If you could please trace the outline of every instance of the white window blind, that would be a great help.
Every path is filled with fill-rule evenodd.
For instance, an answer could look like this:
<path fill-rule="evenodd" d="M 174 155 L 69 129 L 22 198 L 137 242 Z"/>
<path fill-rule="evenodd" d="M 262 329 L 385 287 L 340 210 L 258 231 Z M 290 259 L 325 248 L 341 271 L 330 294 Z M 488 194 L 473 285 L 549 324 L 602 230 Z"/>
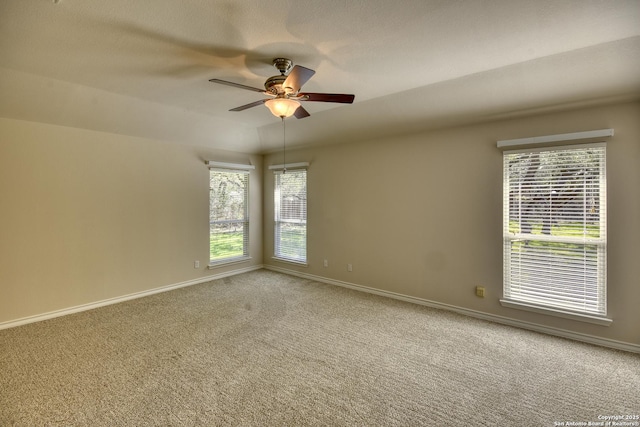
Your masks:
<path fill-rule="evenodd" d="M 305 263 L 307 258 L 306 251 L 307 194 L 307 171 L 302 168 L 297 170 L 275 171 L 275 186 L 274 197 L 275 213 L 274 236 L 274 253 L 275 257 L 290 261 Z"/>
<path fill-rule="evenodd" d="M 504 153 L 504 200 L 503 204 L 504 268 L 504 299 L 508 302 L 520 303 L 563 311 L 599 316 L 606 316 L 606 185 L 605 144 L 582 145 L 510 151 Z"/>
<path fill-rule="evenodd" d="M 249 170 L 210 169 L 210 262 L 214 263 L 236 259 L 249 256 L 249 209 L 248 205 L 249 189 Z"/>

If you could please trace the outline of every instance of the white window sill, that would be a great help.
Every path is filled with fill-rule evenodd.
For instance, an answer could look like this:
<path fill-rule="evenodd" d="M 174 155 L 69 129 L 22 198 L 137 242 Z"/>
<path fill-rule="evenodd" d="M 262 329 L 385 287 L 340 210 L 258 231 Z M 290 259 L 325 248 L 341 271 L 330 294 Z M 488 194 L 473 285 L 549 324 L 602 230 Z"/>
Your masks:
<path fill-rule="evenodd" d="M 604 326 L 610 326 L 613 321 L 612 319 L 595 315 L 584 314 L 552 308 L 548 308 L 522 302 L 504 299 L 500 299 L 500 304 L 505 307 L 554 316 L 584 322 L 596 324 Z"/>
<path fill-rule="evenodd" d="M 235 264 L 244 262 L 248 261 L 252 259 L 250 256 L 241 256 L 243 257 L 238 257 L 221 260 L 217 261 L 209 262 L 208 267 L 206 268 L 211 269 L 232 264 Z"/>
<path fill-rule="evenodd" d="M 308 263 L 305 261 L 298 261 L 290 259 L 277 257 L 276 258 L 275 256 L 271 258 L 276 261 L 295 265 L 299 266 L 308 267 Z"/>

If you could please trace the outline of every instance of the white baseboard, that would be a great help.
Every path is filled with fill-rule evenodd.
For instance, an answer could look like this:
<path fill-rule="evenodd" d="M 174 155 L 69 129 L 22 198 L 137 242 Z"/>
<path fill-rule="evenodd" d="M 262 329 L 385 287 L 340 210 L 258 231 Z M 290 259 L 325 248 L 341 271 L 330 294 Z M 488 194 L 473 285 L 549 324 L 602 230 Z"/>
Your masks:
<path fill-rule="evenodd" d="M 580 333 L 518 320 L 438 302 L 373 288 L 314 275 L 271 265 L 265 265 L 264 268 L 270 270 L 283 273 L 324 283 L 343 287 L 430 307 L 454 312 L 476 318 L 506 325 L 534 331 L 573 340 L 615 349 L 636 353 L 640 353 L 640 345 Z"/>
<path fill-rule="evenodd" d="M 229 271 L 178 283 L 164 286 L 148 290 L 81 305 L 18 319 L 0 323 L 0 330 L 37 322 L 105 306 L 152 295 L 202 283 L 256 270 L 262 269 L 264 265 L 258 265 Z"/>

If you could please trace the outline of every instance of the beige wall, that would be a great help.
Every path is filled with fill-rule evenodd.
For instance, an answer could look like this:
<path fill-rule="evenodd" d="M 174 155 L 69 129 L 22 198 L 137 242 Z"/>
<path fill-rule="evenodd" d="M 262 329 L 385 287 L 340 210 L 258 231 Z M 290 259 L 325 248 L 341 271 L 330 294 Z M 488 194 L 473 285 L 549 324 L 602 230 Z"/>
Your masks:
<path fill-rule="evenodd" d="M 508 318 L 640 345 L 640 293 L 638 251 L 640 231 L 640 103 L 633 103 L 448 129 L 386 139 L 288 151 L 288 162 L 309 161 L 308 268 L 273 261 L 273 175 L 265 166 L 282 163 L 281 153 L 259 156 L 189 147 L 166 142 L 0 118 L 0 323 L 106 300 L 264 263 L 322 277 L 375 288 Z M 502 282 L 501 210 L 502 206 L 502 159 L 495 140 L 605 128 L 616 129 L 608 150 L 609 230 L 608 263 L 609 315 L 614 321 L 609 328 L 505 308 L 499 305 Z M 251 174 L 251 262 L 208 270 L 208 174 L 204 159 L 254 164 L 258 167 Z M 476 284 L 487 287 L 487 297 L 481 300 L 473 294 Z M 201 260 L 201 269 L 193 269 L 193 260 Z M 353 264 L 353 272 L 346 271 L 347 263 Z M 326 258 L 330 267 L 321 266 Z"/>
<path fill-rule="evenodd" d="M 308 268 L 273 261 L 273 176 L 266 166 L 282 162 L 281 152 L 265 156 L 264 179 L 264 245 L 265 264 L 332 279 L 433 301 L 503 317 L 629 343 L 640 344 L 640 257 L 640 104 L 633 103 L 482 124 L 372 141 L 288 151 L 287 162 L 311 162 L 308 173 Z M 502 155 L 496 147 L 496 140 L 589 130 L 614 127 L 615 133 L 608 146 L 608 312 L 614 323 L 607 327 L 501 307 L 498 300 L 502 295 Z M 475 296 L 475 285 L 485 286 L 488 294 L 484 300 Z M 353 264 L 353 272 L 347 272 L 347 263 Z M 329 267 L 323 267 L 323 259 L 329 260 Z"/>
<path fill-rule="evenodd" d="M 178 144 L 0 118 L 0 323 L 88 304 L 217 274 L 262 263 L 262 157 L 183 146 Z M 256 164 L 256 170 L 251 172 L 251 261 L 208 271 L 208 169 L 204 163 L 205 159 Z M 202 268 L 194 269 L 194 260 L 199 260 Z"/>

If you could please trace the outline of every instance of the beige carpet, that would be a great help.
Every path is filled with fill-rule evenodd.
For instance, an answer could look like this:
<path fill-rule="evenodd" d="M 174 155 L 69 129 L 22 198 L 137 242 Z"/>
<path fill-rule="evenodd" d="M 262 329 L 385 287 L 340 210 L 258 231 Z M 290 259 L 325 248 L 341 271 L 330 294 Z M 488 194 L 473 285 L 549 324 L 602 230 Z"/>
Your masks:
<path fill-rule="evenodd" d="M 640 414 L 640 356 L 538 334 L 381 297 L 262 270 L 0 332 L 0 426 L 302 426 L 306 425 L 341 426 L 554 426 L 561 422 L 596 422 L 599 416 Z"/>

